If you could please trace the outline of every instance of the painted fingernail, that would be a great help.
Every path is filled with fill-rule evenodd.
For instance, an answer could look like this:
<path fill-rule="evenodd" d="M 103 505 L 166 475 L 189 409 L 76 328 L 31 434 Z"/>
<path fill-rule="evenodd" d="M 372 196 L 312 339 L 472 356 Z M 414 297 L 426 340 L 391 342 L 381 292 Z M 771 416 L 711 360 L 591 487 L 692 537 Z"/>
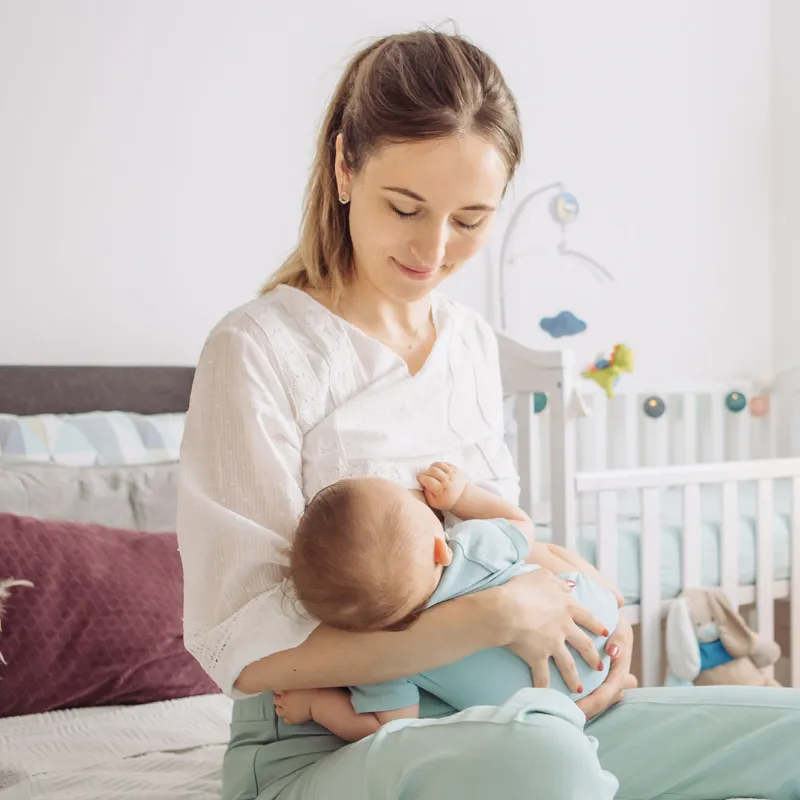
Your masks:
<path fill-rule="evenodd" d="M 602 636 L 607 637 L 609 634 L 609 630 L 604 628 L 602 634 Z"/>
<path fill-rule="evenodd" d="M 581 684 L 577 689 L 577 693 L 579 694 L 583 693 L 584 689 L 584 688 Z"/>
<path fill-rule="evenodd" d="M 576 585 L 575 581 L 570 580 L 565 581 L 570 588 L 574 588 Z"/>
<path fill-rule="evenodd" d="M 603 671 L 604 667 L 604 666 L 601 661 L 601 663 L 599 663 L 597 667 L 597 671 Z"/>
<path fill-rule="evenodd" d="M 619 645 L 613 644 L 608 647 L 607 651 L 610 657 L 614 658 L 618 655 L 619 651 Z"/>

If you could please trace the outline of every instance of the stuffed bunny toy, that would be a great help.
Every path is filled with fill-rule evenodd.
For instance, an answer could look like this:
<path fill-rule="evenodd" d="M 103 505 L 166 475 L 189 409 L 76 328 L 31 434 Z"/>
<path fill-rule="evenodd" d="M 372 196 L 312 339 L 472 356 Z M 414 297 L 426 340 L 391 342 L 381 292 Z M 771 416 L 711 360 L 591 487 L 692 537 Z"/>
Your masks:
<path fill-rule="evenodd" d="M 686 589 L 671 605 L 667 616 L 666 637 L 666 653 L 668 669 L 667 683 L 671 685 L 725 685 L 780 686 L 775 680 L 767 676 L 765 668 L 774 664 L 782 654 L 777 642 L 760 640 L 733 607 L 724 591 L 718 588 Z"/>

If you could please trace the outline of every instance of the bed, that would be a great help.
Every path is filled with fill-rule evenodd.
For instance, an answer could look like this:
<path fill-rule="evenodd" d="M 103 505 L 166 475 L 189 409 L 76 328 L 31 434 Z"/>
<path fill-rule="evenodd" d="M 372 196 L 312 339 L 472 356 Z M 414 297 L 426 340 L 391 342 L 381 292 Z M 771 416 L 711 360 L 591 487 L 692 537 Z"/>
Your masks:
<path fill-rule="evenodd" d="M 613 402 L 576 384 L 574 361 L 568 351 L 536 352 L 499 333 L 502 375 L 508 410 L 507 436 L 521 476 L 521 504 L 533 515 L 542 537 L 579 550 L 620 586 L 627 599 L 625 611 L 636 626 L 641 662 L 637 673 L 642 685 L 659 685 L 663 678 L 663 621 L 670 604 L 685 586 L 722 585 L 742 610 L 752 606 L 754 623 L 761 634 L 773 635 L 782 627 L 786 608 L 800 609 L 800 461 L 780 449 L 789 440 L 777 415 L 756 422 L 742 415 L 727 420 L 719 411 L 720 390 L 665 388 L 680 415 L 642 422 L 639 410 L 649 390 L 622 391 Z M 44 798 L 219 798 L 221 757 L 227 740 L 231 701 L 216 692 L 130 705 L 108 705 L 0 718 L 0 770 L 27 774 L 33 796 Z M 4 414 L 22 416 L 125 412 L 151 418 L 167 415 L 181 416 L 187 406 L 193 371 L 183 367 L 0 367 L 0 436 Z M 127 526 L 168 532 L 173 509 L 153 507 L 154 466 L 133 467 L 137 482 L 133 489 L 114 473 L 115 502 L 121 500 Z M 787 623 L 784 650 L 790 657 L 789 682 L 800 687 L 800 626 Z M 38 477 L 24 491 L 29 506 L 20 511 L 57 517 L 59 508 L 46 508 L 46 497 L 36 494 Z M 80 475 L 80 446 L 65 453 L 68 474 Z M 160 442 L 160 459 L 176 459 L 175 444 Z M 87 488 L 82 477 L 72 499 L 78 503 Z M 534 412 L 536 395 L 547 397 L 546 409 Z M 763 426 L 761 448 L 748 449 Z M 82 505 L 81 520 L 96 522 Z"/>
<path fill-rule="evenodd" d="M 227 741 L 231 701 L 222 695 L 209 695 L 127 707 L 123 706 L 72 709 L 0 719 L 0 760 L 5 770 L 20 772 L 27 776 L 27 794 L 19 793 L 19 797 L 95 800 L 128 797 L 132 800 L 167 800 L 171 798 L 190 798 L 194 800 L 219 800 L 221 784 L 221 764 Z M 0 789 L 0 798 L 7 799 Z"/>
<path fill-rule="evenodd" d="M 0 718 L 0 800 L 13 800 L 29 796 L 46 800 L 129 798 L 133 800 L 216 799 L 220 796 L 222 756 L 227 742 L 231 701 L 222 694 L 211 693 L 139 704 L 84 707 Z M 187 407 L 193 372 L 189 367 L 57 367 L 1 366 L 0 371 L 0 415 L 50 415 L 121 411 L 144 415 L 181 414 Z M 116 522 L 123 517 L 130 526 L 169 530 L 171 507 L 162 519 L 143 511 L 152 509 L 153 496 L 128 496 L 131 485 L 151 487 L 157 465 L 127 466 L 126 470 L 137 478 L 120 488 L 120 471 L 107 481 L 110 467 L 100 468 L 106 485 L 119 492 L 104 495 L 105 504 L 93 521 Z M 35 502 L 36 508 L 13 509 L 57 516 L 69 498 L 69 513 L 75 513 L 88 486 L 85 479 L 90 468 L 66 466 L 64 473 L 85 474 L 76 494 L 61 491 L 54 508 Z M 164 475 L 173 467 L 162 463 Z M 82 516 L 92 515 L 80 504 Z M 26 498 L 37 488 L 26 488 Z M 73 458 L 79 451 L 74 448 L 68 455 Z M 125 518 L 127 508 L 135 509 Z"/>

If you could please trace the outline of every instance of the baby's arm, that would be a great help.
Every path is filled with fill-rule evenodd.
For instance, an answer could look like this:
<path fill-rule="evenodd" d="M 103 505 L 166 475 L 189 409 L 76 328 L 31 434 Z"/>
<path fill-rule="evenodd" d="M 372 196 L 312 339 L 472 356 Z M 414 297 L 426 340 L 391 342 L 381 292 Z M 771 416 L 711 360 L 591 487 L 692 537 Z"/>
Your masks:
<path fill-rule="evenodd" d="M 341 689 L 327 688 L 326 689 L 298 690 L 274 694 L 274 703 L 277 713 L 287 724 L 301 724 L 312 720 L 346 741 L 354 742 L 373 734 L 384 724 L 394 719 L 417 718 L 419 714 L 418 705 L 406 708 L 383 712 L 358 714 L 353 707 L 349 691 Z"/>
<path fill-rule="evenodd" d="M 513 523 L 523 534 L 530 545 L 535 541 L 534 525 L 528 515 L 518 507 L 495 494 L 474 484 L 468 483 L 463 471 L 453 465 L 442 462 L 435 462 L 429 469 L 417 476 L 427 501 L 432 508 L 452 513 L 457 518 L 464 521 L 476 519 L 505 519 Z"/>
<path fill-rule="evenodd" d="M 467 482 L 464 473 L 453 465 L 437 462 L 418 477 L 428 503 L 434 508 L 449 512 L 461 520 L 502 518 L 512 522 L 525 536 L 531 548 L 526 563 L 536 564 L 556 574 L 572 571 L 577 571 L 597 581 L 613 593 L 620 608 L 624 605 L 624 599 L 620 591 L 606 580 L 594 566 L 577 554 L 557 545 L 536 542 L 533 522 L 524 511 L 487 490 Z"/>

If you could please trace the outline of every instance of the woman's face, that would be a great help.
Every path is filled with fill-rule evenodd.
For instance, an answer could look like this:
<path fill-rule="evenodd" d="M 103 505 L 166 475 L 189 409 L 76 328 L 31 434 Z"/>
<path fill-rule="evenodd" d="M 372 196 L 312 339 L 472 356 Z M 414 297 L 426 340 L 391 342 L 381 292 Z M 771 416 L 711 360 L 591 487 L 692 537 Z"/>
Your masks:
<path fill-rule="evenodd" d="M 341 136 L 337 142 L 336 170 L 339 191 L 350 195 L 349 221 L 358 279 L 369 282 L 381 292 L 397 300 L 410 301 L 422 298 L 475 254 L 488 238 L 507 180 L 507 170 L 501 155 L 490 143 L 475 134 L 456 137 L 386 145 L 368 159 L 358 174 L 350 176 L 344 164 Z"/>

